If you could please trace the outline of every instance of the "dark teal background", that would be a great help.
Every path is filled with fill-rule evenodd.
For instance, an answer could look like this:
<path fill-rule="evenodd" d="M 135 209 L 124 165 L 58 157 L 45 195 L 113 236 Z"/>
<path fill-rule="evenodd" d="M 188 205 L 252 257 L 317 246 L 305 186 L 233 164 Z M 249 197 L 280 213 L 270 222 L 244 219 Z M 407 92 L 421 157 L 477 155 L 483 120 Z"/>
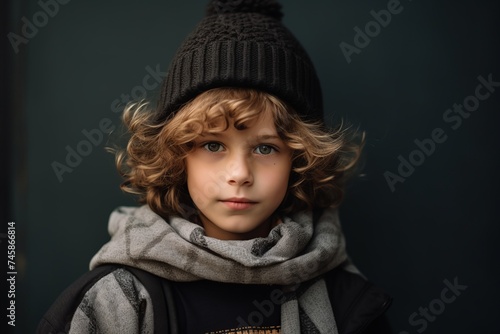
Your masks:
<path fill-rule="evenodd" d="M 461 1 L 401 0 L 402 9 L 348 64 L 338 45 L 342 42 L 353 44 L 356 25 L 362 29 L 373 19 L 369 12 L 387 8 L 388 1 L 288 1 L 284 2 L 284 21 L 308 50 L 315 64 L 323 86 L 327 122 L 332 125 L 343 119 L 367 132 L 364 177 L 351 184 L 341 216 L 352 259 L 369 279 L 389 291 L 395 299 L 388 314 L 395 332 L 456 333 L 498 333 L 499 290 L 499 171 L 498 146 L 500 142 L 500 86 L 455 130 L 442 118 L 446 110 L 473 94 L 481 76 L 500 83 L 499 16 L 499 1 Z M 75 148 L 85 137 L 81 131 L 95 129 L 105 117 L 116 127 L 120 124 L 114 101 L 142 86 L 148 67 L 165 71 L 177 47 L 202 16 L 204 1 L 91 1 L 73 0 L 59 8 L 59 12 L 15 53 L 6 36 L 8 32 L 21 33 L 24 16 L 29 20 L 42 9 L 37 1 L 4 1 L 3 7 L 2 82 L 2 224 L 14 219 L 17 227 L 16 333 L 32 333 L 42 315 L 62 289 L 87 270 L 90 258 L 107 239 L 107 218 L 116 206 L 133 204 L 133 198 L 121 193 L 112 157 L 103 149 L 111 140 L 107 135 L 78 166 L 59 181 L 50 165 L 55 161 L 65 163 L 66 145 Z M 386 171 L 397 173 L 399 155 L 407 158 L 417 147 L 413 141 L 429 138 L 434 128 L 442 128 L 448 138 L 402 183 L 397 183 L 393 193 L 383 176 Z M 439 299 L 446 279 L 452 282 L 455 278 L 468 288 L 424 327 L 408 322 L 411 314 Z M 158 92 L 151 90 L 147 97 L 154 98 Z"/>

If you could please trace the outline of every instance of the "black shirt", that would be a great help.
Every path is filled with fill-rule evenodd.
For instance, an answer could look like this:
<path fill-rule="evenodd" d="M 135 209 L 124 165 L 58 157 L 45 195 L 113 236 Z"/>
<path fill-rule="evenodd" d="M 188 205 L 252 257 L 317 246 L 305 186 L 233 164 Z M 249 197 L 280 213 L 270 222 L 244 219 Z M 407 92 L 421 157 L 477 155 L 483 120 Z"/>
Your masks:
<path fill-rule="evenodd" d="M 260 329 L 259 333 L 272 334 L 279 333 L 281 304 L 283 300 L 283 294 L 280 286 L 272 285 L 265 285 L 224 283 L 204 280 L 192 282 L 173 282 L 174 297 L 176 301 L 180 332 L 188 334 L 193 333 L 199 334 L 204 333 L 233 333 L 244 328 Z"/>

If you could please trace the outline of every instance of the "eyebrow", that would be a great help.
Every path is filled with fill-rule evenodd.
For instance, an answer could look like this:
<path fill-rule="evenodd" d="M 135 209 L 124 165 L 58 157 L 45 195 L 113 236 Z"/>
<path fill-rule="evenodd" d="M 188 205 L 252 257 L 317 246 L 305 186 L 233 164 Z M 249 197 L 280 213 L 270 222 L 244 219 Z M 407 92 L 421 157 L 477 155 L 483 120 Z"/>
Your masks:
<path fill-rule="evenodd" d="M 277 139 L 282 139 L 277 135 L 273 135 L 275 134 L 271 135 L 261 135 L 254 137 L 254 139 L 259 140 Z"/>

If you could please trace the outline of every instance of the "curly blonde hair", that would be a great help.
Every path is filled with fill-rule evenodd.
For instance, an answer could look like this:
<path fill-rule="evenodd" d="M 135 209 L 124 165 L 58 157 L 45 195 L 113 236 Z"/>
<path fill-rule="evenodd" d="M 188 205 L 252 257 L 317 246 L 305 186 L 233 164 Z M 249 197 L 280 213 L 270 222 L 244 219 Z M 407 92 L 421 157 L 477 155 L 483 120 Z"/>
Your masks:
<path fill-rule="evenodd" d="M 148 204 L 152 210 L 161 216 L 178 215 L 187 216 L 194 206 L 187 190 L 185 167 L 185 158 L 193 148 L 193 143 L 197 137 L 206 132 L 215 133 L 226 130 L 232 123 L 236 129 L 242 129 L 250 122 L 265 113 L 271 113 L 279 136 L 292 151 L 292 168 L 290 176 L 288 193 L 279 208 L 277 214 L 287 214 L 307 209 L 322 208 L 339 205 L 343 198 L 345 181 L 354 169 L 360 155 L 364 141 L 364 134 L 351 133 L 345 129 L 328 130 L 321 123 L 307 122 L 303 121 L 294 110 L 273 95 L 252 89 L 230 87 L 211 89 L 201 94 L 186 104 L 174 115 L 162 121 L 156 121 L 157 114 L 150 107 L 148 103 L 134 103 L 126 107 L 122 118 L 130 136 L 126 150 L 116 150 L 116 165 L 124 180 L 121 186 L 122 190 L 139 195 L 140 202 Z"/>

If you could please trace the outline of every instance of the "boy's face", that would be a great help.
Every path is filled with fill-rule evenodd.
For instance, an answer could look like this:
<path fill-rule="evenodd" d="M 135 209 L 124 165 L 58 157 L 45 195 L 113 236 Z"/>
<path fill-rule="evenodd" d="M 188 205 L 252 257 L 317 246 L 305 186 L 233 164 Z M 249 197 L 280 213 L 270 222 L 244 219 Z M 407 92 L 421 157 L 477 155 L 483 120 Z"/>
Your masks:
<path fill-rule="evenodd" d="M 199 212 L 207 236 L 228 240 L 241 240 L 267 236 L 273 224 L 270 217 L 282 202 L 287 192 L 291 163 L 292 152 L 278 136 L 272 117 L 266 114 L 251 122 L 246 129 L 238 130 L 231 125 L 226 131 L 215 134 L 204 134 L 195 141 L 196 149 L 186 157 L 187 184 L 190 195 Z"/>

